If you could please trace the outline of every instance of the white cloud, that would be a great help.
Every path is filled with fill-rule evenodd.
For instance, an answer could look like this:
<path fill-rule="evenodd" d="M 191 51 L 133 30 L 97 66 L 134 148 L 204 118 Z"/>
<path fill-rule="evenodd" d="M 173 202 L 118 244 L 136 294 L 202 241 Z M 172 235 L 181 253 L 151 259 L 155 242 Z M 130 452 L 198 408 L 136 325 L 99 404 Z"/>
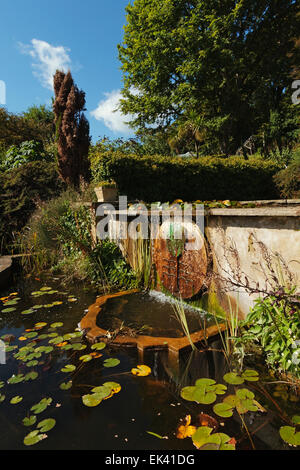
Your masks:
<path fill-rule="evenodd" d="M 94 111 L 91 111 L 91 114 L 96 120 L 103 121 L 106 127 L 107 127 L 114 132 L 119 133 L 132 133 L 132 129 L 125 123 L 133 119 L 134 116 L 130 115 L 123 115 L 119 109 L 120 100 L 122 96 L 121 94 L 121 90 L 115 90 L 113 91 L 104 93 L 105 97 L 98 105 Z"/>
<path fill-rule="evenodd" d="M 53 76 L 57 69 L 66 72 L 71 68 L 71 60 L 69 56 L 70 49 L 63 46 L 58 46 L 56 47 L 44 41 L 32 39 L 30 45 L 19 44 L 22 53 L 30 55 L 35 60 L 32 64 L 34 71 L 33 73 L 38 77 L 43 86 L 51 90 L 53 89 Z"/>

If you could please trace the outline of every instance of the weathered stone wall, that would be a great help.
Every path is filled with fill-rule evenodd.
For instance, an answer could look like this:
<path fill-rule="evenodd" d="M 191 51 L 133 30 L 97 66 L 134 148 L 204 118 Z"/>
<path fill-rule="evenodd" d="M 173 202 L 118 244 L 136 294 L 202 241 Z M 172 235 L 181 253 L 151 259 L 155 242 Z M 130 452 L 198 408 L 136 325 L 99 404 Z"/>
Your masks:
<path fill-rule="evenodd" d="M 274 207 L 250 209 L 212 209 L 206 219 L 206 234 L 213 257 L 214 270 L 218 273 L 217 282 L 219 293 L 219 300 L 224 307 L 228 306 L 228 299 L 225 291 L 229 293 L 234 305 L 238 305 L 242 317 L 246 316 L 255 299 L 260 294 L 254 293 L 250 295 L 247 291 L 247 283 L 254 288 L 258 282 L 260 289 L 272 290 L 272 286 L 266 283 L 266 278 L 277 277 L 281 284 L 295 284 L 299 293 L 300 291 L 300 206 Z"/>

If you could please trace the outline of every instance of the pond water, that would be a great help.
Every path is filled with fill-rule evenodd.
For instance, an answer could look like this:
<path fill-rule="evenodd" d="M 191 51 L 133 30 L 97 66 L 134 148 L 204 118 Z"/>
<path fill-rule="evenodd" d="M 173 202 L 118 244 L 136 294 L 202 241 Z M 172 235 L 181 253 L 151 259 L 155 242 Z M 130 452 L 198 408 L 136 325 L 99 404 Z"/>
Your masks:
<path fill-rule="evenodd" d="M 6 364 L 0 364 L 0 450 L 27 449 L 144 450 L 195 450 L 191 438 L 177 439 L 176 430 L 181 421 L 189 414 L 195 427 L 203 423 L 203 413 L 213 416 L 218 422 L 217 432 L 222 432 L 235 439 L 237 449 L 290 449 L 279 436 L 278 430 L 285 422 L 282 415 L 291 416 L 299 409 L 297 398 L 281 384 L 265 385 L 268 378 L 263 369 L 256 367 L 261 377 L 260 382 L 250 382 L 246 384 L 248 389 L 253 391 L 260 404 L 266 408 L 267 412 L 249 412 L 243 416 L 252 439 L 242 427 L 240 417 L 235 411 L 232 418 L 218 418 L 213 411 L 213 405 L 200 405 L 182 398 L 180 392 L 183 387 L 193 385 L 198 378 L 209 377 L 224 385 L 223 375 L 229 371 L 224 356 L 220 351 L 221 345 L 218 339 L 211 342 L 209 351 L 185 352 L 177 366 L 169 365 L 167 353 L 149 352 L 143 357 L 143 363 L 151 368 L 150 375 L 143 377 L 133 375 L 131 370 L 140 364 L 137 351 L 133 349 L 115 349 L 108 346 L 100 351 L 92 349 L 76 329 L 88 306 L 95 302 L 97 292 L 77 285 L 67 291 L 60 284 L 59 280 L 47 277 L 41 280 L 19 280 L 6 291 L 0 293 L 0 299 L 9 296 L 8 302 L 0 304 L 0 337 L 7 342 Z M 101 386 L 107 382 L 116 382 L 121 386 L 121 390 L 95 407 L 85 406 L 81 397 L 90 394 L 93 388 Z M 43 438 L 31 447 L 25 447 L 23 440 L 31 431 L 35 437 L 39 428 Z M 38 427 L 40 421 L 55 419 L 55 428 L 45 431 Z M 22 419 L 32 417 L 32 426 L 25 426 Z M 32 408 L 44 399 L 49 399 L 44 407 Z M 84 363 L 82 356 L 88 356 L 92 359 Z M 233 393 L 234 387 L 227 384 L 229 393 Z M 67 390 L 61 390 L 61 384 L 67 384 Z M 143 309 L 146 315 L 148 306 L 146 301 Z M 104 362 L 109 359 L 118 359 L 114 362 Z M 36 323 L 47 323 L 43 327 Z M 72 336 L 63 336 L 72 332 Z"/>
<path fill-rule="evenodd" d="M 175 306 L 174 302 L 164 294 L 153 291 L 149 293 L 135 293 L 121 297 L 108 299 L 97 319 L 98 326 L 111 331 L 121 327 L 122 324 L 132 329 L 138 334 L 148 335 L 156 337 L 160 336 L 173 338 L 185 336 L 179 320 L 176 317 L 174 310 Z M 202 312 L 191 307 L 186 306 L 184 310 L 190 333 L 203 329 L 204 321 L 208 327 L 214 323 L 214 318 Z"/>

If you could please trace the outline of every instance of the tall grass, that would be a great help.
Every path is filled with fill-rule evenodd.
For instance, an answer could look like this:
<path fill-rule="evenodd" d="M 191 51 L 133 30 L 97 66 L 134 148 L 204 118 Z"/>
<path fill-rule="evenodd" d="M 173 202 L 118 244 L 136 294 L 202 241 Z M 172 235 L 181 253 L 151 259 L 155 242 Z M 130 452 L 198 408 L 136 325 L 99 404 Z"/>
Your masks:
<path fill-rule="evenodd" d="M 180 323 L 184 333 L 188 339 L 190 344 L 193 351 L 196 351 L 197 349 L 195 345 L 192 340 L 185 312 L 184 305 L 184 304 L 181 298 L 180 301 L 176 300 L 172 306 L 175 316 L 179 323 Z"/>

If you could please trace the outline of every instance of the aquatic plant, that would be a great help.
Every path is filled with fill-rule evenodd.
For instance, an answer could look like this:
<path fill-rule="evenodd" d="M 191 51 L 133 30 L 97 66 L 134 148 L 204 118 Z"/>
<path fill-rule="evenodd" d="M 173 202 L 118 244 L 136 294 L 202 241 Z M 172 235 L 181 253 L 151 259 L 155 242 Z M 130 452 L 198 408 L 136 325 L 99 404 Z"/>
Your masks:
<path fill-rule="evenodd" d="M 176 317 L 182 328 L 184 333 L 188 339 L 190 344 L 193 351 L 198 350 L 192 340 L 185 312 L 184 305 L 184 304 L 181 298 L 178 302 L 177 298 L 173 304 L 172 302 L 172 306 L 174 313 L 175 317 Z"/>

